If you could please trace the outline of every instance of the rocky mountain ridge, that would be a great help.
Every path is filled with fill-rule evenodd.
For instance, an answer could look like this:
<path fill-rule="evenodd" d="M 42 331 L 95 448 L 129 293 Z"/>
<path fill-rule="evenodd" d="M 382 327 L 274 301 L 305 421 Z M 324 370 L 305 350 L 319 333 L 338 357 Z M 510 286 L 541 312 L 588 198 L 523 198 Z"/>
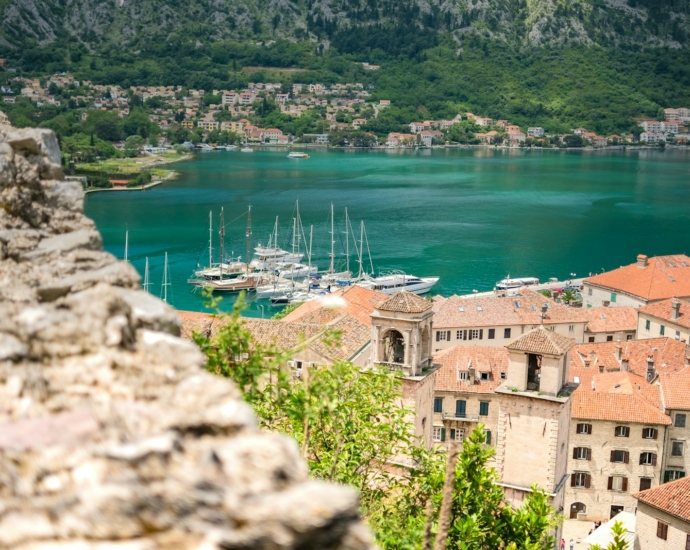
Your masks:
<path fill-rule="evenodd" d="M 268 41 L 283 38 L 295 41 L 309 40 L 348 54 L 378 48 L 386 51 L 387 34 L 402 39 L 414 35 L 432 47 L 439 34 L 450 34 L 457 40 L 470 35 L 526 46 L 586 45 L 656 47 L 686 47 L 690 33 L 690 0 L 494 0 L 266 0 L 262 2 L 255 0 L 70 0 L 65 3 L 54 0 L 5 0 L 0 4 L 3 14 L 1 43 L 10 48 L 29 44 L 46 45 L 68 36 L 92 49 L 98 46 L 135 46 L 147 40 L 160 40 L 175 34 L 194 36 L 200 41 L 235 40 Z"/>

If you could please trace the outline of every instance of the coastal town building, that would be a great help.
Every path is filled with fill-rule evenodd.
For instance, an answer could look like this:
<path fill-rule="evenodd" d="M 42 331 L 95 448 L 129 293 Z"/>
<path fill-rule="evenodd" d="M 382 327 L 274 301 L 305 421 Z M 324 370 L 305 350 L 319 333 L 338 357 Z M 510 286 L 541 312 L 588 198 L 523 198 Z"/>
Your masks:
<path fill-rule="evenodd" d="M 588 316 L 588 321 L 585 328 L 584 342 L 592 343 L 596 342 L 627 341 L 635 338 L 638 328 L 638 311 L 632 307 L 620 307 L 616 308 L 604 307 L 583 308 L 583 312 Z"/>
<path fill-rule="evenodd" d="M 543 137 L 545 133 L 543 128 L 541 127 L 529 127 L 527 133 L 528 136 L 533 137 Z"/>
<path fill-rule="evenodd" d="M 583 283 L 583 302 L 585 307 L 619 307 L 623 306 L 638 307 L 674 297 L 681 298 L 690 298 L 690 257 L 683 254 L 652 257 L 640 254 L 635 263 L 585 279 Z"/>
<path fill-rule="evenodd" d="M 546 328 L 580 343 L 584 341 L 585 328 L 589 320 L 588 315 L 581 309 L 567 307 L 527 288 L 522 288 L 513 296 L 466 297 L 454 296 L 436 302 L 434 306 L 435 313 L 433 337 L 433 349 L 437 351 L 461 344 L 499 347 L 507 345 L 527 331 L 542 325 Z"/>
<path fill-rule="evenodd" d="M 580 386 L 573 396 L 568 472 L 572 475 L 566 494 L 566 509 L 570 518 L 592 521 L 605 520 L 622 511 L 634 512 L 632 493 L 684 476 L 687 469 L 684 445 L 690 435 L 690 423 L 687 428 L 684 415 L 690 408 L 690 376 L 690 356 L 686 345 L 669 337 L 621 342 L 587 343 L 575 346 L 571 352 L 570 380 Z"/>
<path fill-rule="evenodd" d="M 635 534 L 634 550 L 665 550 L 686 549 L 690 548 L 690 477 L 637 493 L 633 495 L 637 502 Z"/>
<path fill-rule="evenodd" d="M 686 343 L 690 343 L 690 303 L 686 300 L 680 300 L 676 297 L 669 299 L 643 306 L 638 309 L 637 338 L 650 338 L 667 336 Z"/>

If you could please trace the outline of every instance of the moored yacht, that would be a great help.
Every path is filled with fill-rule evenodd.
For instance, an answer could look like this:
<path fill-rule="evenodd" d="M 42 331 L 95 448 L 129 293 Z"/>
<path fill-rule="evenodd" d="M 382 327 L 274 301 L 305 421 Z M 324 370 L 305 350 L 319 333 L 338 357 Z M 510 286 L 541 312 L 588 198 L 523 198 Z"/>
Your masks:
<path fill-rule="evenodd" d="M 291 152 L 288 154 L 288 158 L 295 159 L 308 159 L 309 155 L 303 152 Z"/>
<path fill-rule="evenodd" d="M 379 292 L 386 294 L 392 294 L 404 290 L 416 294 L 424 294 L 430 291 L 433 286 L 438 282 L 439 277 L 428 277 L 422 278 L 402 273 L 385 274 L 378 277 L 366 276 L 354 284 Z"/>

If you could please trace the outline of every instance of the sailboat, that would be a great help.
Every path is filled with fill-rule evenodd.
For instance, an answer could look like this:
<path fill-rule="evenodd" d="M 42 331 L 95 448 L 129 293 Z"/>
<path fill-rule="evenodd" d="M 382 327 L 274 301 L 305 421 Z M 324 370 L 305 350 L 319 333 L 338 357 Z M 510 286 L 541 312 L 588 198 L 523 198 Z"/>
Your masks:
<path fill-rule="evenodd" d="M 239 256 L 236 261 L 231 260 L 229 263 L 225 262 L 222 253 L 218 263 L 213 263 L 213 234 L 212 211 L 209 211 L 209 243 L 208 247 L 209 255 L 209 262 L 208 267 L 196 270 L 193 277 L 188 282 L 191 284 L 199 284 L 199 278 L 207 280 L 211 280 L 223 278 L 234 278 L 246 272 L 246 263 L 240 261 Z M 223 219 L 220 223 L 223 224 Z"/>
<path fill-rule="evenodd" d="M 215 292 L 236 292 L 244 290 L 252 290 L 258 286 L 263 280 L 263 274 L 259 273 L 249 273 L 249 266 L 245 265 L 245 273 L 229 280 L 224 278 L 224 267 L 222 263 L 219 266 L 219 278 L 210 280 L 197 285 L 210 288 Z M 221 208 L 220 249 L 221 259 L 224 255 L 224 237 L 225 233 L 224 226 L 224 210 Z M 251 207 L 249 207 L 248 214 L 248 220 L 246 236 L 247 240 L 247 249 L 249 252 L 251 245 Z"/>
<path fill-rule="evenodd" d="M 276 215 L 276 220 L 274 225 L 274 229 L 269 239 L 268 246 L 264 247 L 260 243 L 255 249 L 254 257 L 249 264 L 251 268 L 258 270 L 266 270 L 275 268 L 277 264 L 282 263 L 299 262 L 303 259 L 303 254 L 290 253 L 278 247 L 278 218 Z"/>
<path fill-rule="evenodd" d="M 287 279 L 296 279 L 300 280 L 318 273 L 318 268 L 311 265 L 311 251 L 308 251 L 309 257 L 309 264 L 305 265 L 300 262 L 281 262 L 276 265 L 279 277 Z M 304 231 L 299 212 L 299 205 L 297 200 L 296 205 L 296 214 L 293 223 L 292 256 L 300 255 L 300 242 L 304 235 Z"/>
<path fill-rule="evenodd" d="M 145 291 L 149 292 L 150 285 L 149 276 L 149 259 L 150 258 L 146 257 L 145 268 L 143 287 Z"/>
<path fill-rule="evenodd" d="M 168 254 L 166 250 L 165 254 L 164 269 L 163 280 L 161 288 L 161 294 L 160 296 L 166 304 L 168 301 L 168 287 L 171 286 L 169 271 L 168 260 Z"/>

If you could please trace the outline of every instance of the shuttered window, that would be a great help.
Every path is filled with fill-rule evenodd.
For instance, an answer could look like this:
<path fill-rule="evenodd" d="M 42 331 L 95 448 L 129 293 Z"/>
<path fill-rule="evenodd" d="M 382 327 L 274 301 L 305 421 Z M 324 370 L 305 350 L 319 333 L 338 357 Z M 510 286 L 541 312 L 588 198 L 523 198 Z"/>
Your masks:
<path fill-rule="evenodd" d="M 610 456 L 610 462 L 615 463 L 629 463 L 629 452 L 624 450 L 612 450 Z"/>
<path fill-rule="evenodd" d="M 576 433 L 579 434 L 591 434 L 592 432 L 592 424 L 578 423 L 576 427 Z"/>
<path fill-rule="evenodd" d="M 654 428 L 644 428 L 642 431 L 642 437 L 645 439 L 654 439 L 656 440 L 658 436 L 658 430 Z"/>
<path fill-rule="evenodd" d="M 495 328 L 490 328 L 492 329 L 488 329 L 488 339 L 495 339 Z"/>
<path fill-rule="evenodd" d="M 489 402 L 484 402 L 483 400 L 480 404 L 479 415 L 482 416 L 488 416 L 489 412 Z"/>
<path fill-rule="evenodd" d="M 466 415 L 466 401 L 464 400 L 456 400 L 456 405 L 455 416 L 459 418 L 464 418 Z"/>
<path fill-rule="evenodd" d="M 640 480 L 639 491 L 643 491 L 648 489 L 651 488 L 652 479 L 650 478 L 640 478 Z"/>
<path fill-rule="evenodd" d="M 657 537 L 663 540 L 667 540 L 668 534 L 668 525 L 662 522 L 658 521 L 657 526 L 657 534 L 656 532 Z"/>
<path fill-rule="evenodd" d="M 607 486 L 608 490 L 612 491 L 627 492 L 628 488 L 628 478 L 621 476 L 610 476 L 608 479 L 608 484 Z"/>
<path fill-rule="evenodd" d="M 591 488 L 591 475 L 587 473 L 583 472 L 576 472 L 571 475 L 571 487 L 587 488 Z"/>
<path fill-rule="evenodd" d="M 630 428 L 626 426 L 616 426 L 615 429 L 615 436 L 618 437 L 629 437 Z"/>
<path fill-rule="evenodd" d="M 511 328 L 505 328 L 504 331 L 504 338 L 506 338 L 506 339 L 511 337 Z"/>
<path fill-rule="evenodd" d="M 573 450 L 573 459 L 580 460 L 591 460 L 591 449 L 584 447 L 575 447 Z"/>
<path fill-rule="evenodd" d="M 437 413 L 442 413 L 443 411 L 443 398 L 435 398 L 434 401 L 434 412 Z"/>
<path fill-rule="evenodd" d="M 655 466 L 657 461 L 657 454 L 650 452 L 644 452 L 640 454 L 639 463 L 641 465 L 650 465 Z"/>

